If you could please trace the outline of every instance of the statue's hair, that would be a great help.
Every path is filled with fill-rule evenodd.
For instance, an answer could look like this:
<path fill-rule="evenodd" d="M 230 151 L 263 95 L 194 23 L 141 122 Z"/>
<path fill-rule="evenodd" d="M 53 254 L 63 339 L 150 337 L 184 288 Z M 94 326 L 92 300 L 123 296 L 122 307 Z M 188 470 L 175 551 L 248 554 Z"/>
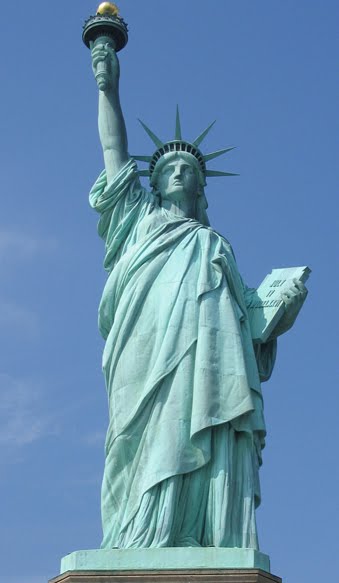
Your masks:
<path fill-rule="evenodd" d="M 187 152 L 170 152 L 172 153 L 167 153 L 160 158 L 156 164 L 150 180 L 150 184 L 153 188 L 153 192 L 161 199 L 161 194 L 157 187 L 157 180 L 162 170 L 167 163 L 174 159 L 183 159 L 193 167 L 199 179 L 199 189 L 197 193 L 197 215 L 195 218 L 201 223 L 207 226 L 210 225 L 206 210 L 208 205 L 204 190 L 206 183 L 205 177 L 196 158 L 191 154 Z"/>

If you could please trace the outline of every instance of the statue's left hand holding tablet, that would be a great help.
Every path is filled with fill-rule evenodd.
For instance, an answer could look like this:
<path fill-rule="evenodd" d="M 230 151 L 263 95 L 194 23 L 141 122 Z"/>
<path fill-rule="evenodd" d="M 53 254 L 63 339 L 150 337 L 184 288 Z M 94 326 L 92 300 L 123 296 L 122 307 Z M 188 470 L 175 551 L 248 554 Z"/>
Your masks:
<path fill-rule="evenodd" d="M 291 329 L 307 297 L 308 291 L 303 282 L 297 279 L 294 279 L 289 289 L 284 291 L 281 296 L 284 303 L 285 313 L 274 330 L 271 338 L 279 336 Z"/>

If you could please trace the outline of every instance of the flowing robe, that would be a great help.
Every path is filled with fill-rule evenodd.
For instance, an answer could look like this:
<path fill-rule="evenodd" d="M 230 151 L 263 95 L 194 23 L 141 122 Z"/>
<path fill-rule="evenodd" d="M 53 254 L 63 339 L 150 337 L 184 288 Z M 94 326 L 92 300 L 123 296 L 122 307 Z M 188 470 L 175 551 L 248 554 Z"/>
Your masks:
<path fill-rule="evenodd" d="M 275 356 L 275 341 L 260 346 L 254 351 L 246 308 L 253 292 L 242 283 L 229 242 L 212 229 L 192 219 L 179 217 L 160 207 L 155 196 L 145 190 L 139 182 L 135 162 L 131 159 L 108 186 L 104 171 L 91 190 L 90 203 L 100 214 L 98 233 L 105 241 L 105 267 L 109 274 L 99 309 L 99 328 L 106 342 L 103 357 L 103 366 L 109 402 L 109 424 L 106 442 L 106 458 L 102 490 L 103 548 L 166 546 L 232 546 L 258 548 L 254 509 L 260 502 L 258 473 L 265 432 L 260 382 L 270 376 Z"/>

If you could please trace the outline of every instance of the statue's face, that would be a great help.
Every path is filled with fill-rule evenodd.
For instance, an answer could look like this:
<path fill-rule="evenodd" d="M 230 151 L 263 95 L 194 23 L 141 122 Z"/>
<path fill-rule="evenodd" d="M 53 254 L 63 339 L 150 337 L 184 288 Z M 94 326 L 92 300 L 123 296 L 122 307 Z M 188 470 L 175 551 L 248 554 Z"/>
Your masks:
<path fill-rule="evenodd" d="M 191 200 L 197 197 L 199 188 L 199 177 L 195 167 L 186 160 L 179 157 L 168 161 L 165 165 L 164 165 L 159 173 L 157 180 L 157 187 L 161 194 L 162 199 L 177 201 Z"/>

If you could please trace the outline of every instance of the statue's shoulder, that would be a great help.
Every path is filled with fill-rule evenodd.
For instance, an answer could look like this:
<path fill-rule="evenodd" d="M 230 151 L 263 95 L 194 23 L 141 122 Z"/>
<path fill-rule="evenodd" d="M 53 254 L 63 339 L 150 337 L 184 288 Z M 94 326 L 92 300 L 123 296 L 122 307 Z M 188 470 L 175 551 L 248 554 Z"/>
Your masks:
<path fill-rule="evenodd" d="M 234 260 L 235 261 L 236 261 L 235 252 L 234 254 L 233 248 L 231 244 L 227 238 L 223 235 L 221 234 L 212 227 L 208 226 L 209 227 L 204 227 L 207 229 L 215 235 L 219 240 L 222 247 L 227 253 L 231 255 Z"/>

